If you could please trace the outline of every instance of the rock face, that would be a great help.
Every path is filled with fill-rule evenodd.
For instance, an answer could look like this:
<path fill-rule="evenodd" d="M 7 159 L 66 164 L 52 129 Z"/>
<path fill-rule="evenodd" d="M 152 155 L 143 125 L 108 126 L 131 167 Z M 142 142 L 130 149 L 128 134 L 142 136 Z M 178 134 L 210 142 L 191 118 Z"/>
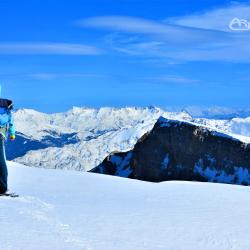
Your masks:
<path fill-rule="evenodd" d="M 115 175 L 147 181 L 158 182 L 169 180 L 180 180 L 203 181 L 250 185 L 250 144 L 245 143 L 230 136 L 190 122 L 184 122 L 166 119 L 161 117 L 150 132 L 144 135 L 136 144 L 132 151 L 120 153 L 114 153 L 110 155 L 98 166 L 92 170 L 92 172 Z"/>

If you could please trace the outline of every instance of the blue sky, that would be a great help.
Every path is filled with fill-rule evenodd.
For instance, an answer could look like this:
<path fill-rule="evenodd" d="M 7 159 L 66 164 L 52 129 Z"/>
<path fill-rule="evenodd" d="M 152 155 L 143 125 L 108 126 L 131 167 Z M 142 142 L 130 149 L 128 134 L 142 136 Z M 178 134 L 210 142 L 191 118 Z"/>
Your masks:
<path fill-rule="evenodd" d="M 2 86 L 2 96 L 14 99 L 17 108 L 25 107 L 47 112 L 63 111 L 75 106 L 88 106 L 92 107 L 109 106 L 147 106 L 152 105 L 164 107 L 205 106 L 222 106 L 238 108 L 250 108 L 250 31 L 246 30 L 241 31 L 229 29 L 229 24 L 233 18 L 245 19 L 250 22 L 250 2 L 217 1 L 151 0 L 123 0 L 37 1 L 0 0 L 0 82 Z"/>

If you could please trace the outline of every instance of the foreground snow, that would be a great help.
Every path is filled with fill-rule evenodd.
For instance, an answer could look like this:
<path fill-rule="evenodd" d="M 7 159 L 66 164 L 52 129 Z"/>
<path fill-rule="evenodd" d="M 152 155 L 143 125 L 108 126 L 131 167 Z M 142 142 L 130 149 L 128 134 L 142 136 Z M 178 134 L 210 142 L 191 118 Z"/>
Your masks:
<path fill-rule="evenodd" d="M 186 250 L 200 249 L 205 250 L 218 249 L 222 250 L 235 249 L 250 249 L 250 226 L 249 222 L 250 206 L 250 187 L 217 184 L 182 182 L 167 182 L 159 184 L 147 183 L 134 180 L 88 173 L 30 168 L 21 166 L 13 163 L 9 163 L 10 177 L 10 188 L 18 192 L 21 196 L 15 199 L 4 197 L 0 197 L 0 224 L 1 228 L 0 245 L 0 250 L 17 250 L 21 249 L 30 250 L 36 249 L 41 250 L 70 250 L 97 249 L 118 250 L 143 249 L 151 250 L 163 249 Z"/>

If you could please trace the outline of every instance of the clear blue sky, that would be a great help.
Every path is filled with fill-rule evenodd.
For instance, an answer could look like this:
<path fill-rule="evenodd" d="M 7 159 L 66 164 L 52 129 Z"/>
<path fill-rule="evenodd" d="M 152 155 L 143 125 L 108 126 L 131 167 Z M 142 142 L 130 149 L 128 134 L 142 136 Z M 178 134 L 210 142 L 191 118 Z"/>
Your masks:
<path fill-rule="evenodd" d="M 250 3 L 214 0 L 207 1 L 185 0 L 83 0 L 75 1 L 31 0 L 19 1 L 0 0 L 0 83 L 3 88 L 3 97 L 13 98 L 18 108 L 25 107 L 47 112 L 64 111 L 73 106 L 89 106 L 93 107 L 108 106 L 145 106 L 154 105 L 164 107 L 182 107 L 191 105 L 202 106 L 222 106 L 243 108 L 250 107 L 250 31 L 233 31 L 229 29 L 229 23 L 234 18 L 247 19 L 250 23 Z"/>

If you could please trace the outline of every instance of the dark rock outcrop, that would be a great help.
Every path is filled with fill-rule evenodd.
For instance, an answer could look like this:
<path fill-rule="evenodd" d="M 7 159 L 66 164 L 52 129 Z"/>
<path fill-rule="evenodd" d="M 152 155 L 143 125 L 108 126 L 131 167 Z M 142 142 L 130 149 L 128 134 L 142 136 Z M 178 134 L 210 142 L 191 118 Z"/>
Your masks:
<path fill-rule="evenodd" d="M 250 185 L 250 145 L 227 135 L 193 123 L 165 119 L 161 117 L 150 132 L 144 135 L 136 144 L 132 151 L 120 153 L 114 153 L 110 155 L 98 166 L 91 171 L 93 172 L 128 177 L 146 181 L 159 182 L 169 180 L 179 180 L 204 181 Z"/>

